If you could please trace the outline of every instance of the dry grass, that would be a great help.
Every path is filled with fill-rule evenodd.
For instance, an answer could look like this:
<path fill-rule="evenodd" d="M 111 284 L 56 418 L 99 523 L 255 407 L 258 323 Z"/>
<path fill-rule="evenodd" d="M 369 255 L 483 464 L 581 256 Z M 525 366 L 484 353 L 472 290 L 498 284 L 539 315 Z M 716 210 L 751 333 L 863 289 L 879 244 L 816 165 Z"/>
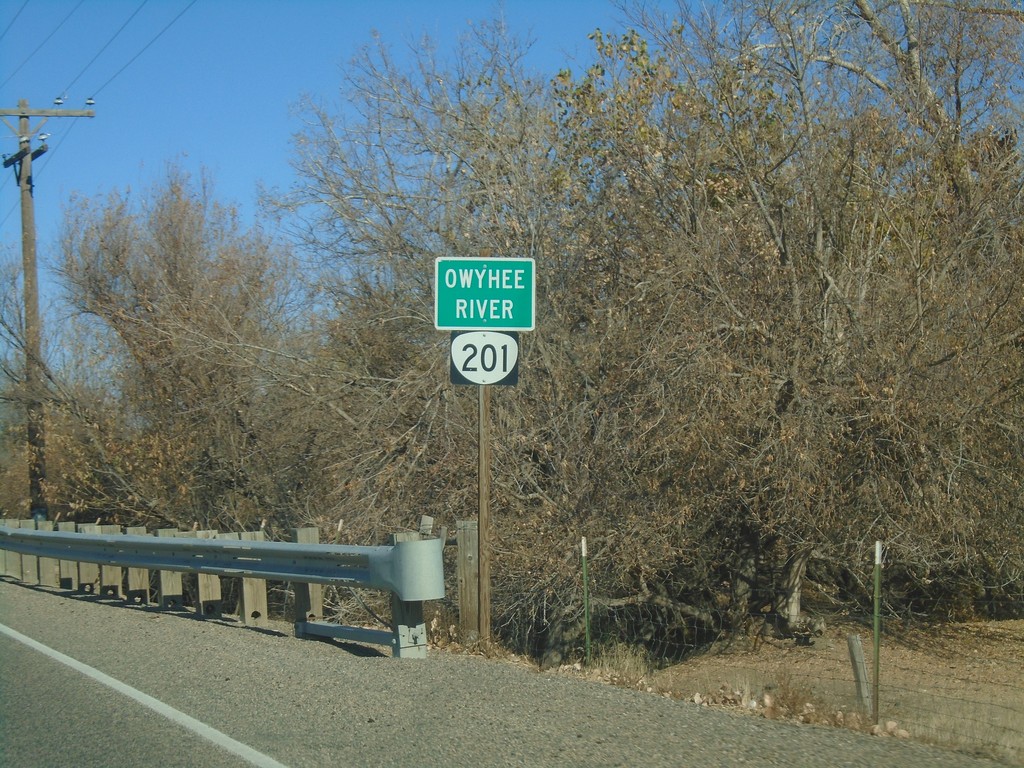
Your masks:
<path fill-rule="evenodd" d="M 655 666 L 644 650 L 619 642 L 614 642 L 596 647 L 590 669 L 600 678 L 617 685 L 625 687 L 642 689 L 646 688 L 655 670 Z"/>
<path fill-rule="evenodd" d="M 563 673 L 580 675 L 631 688 L 771 719 L 830 725 L 874 733 L 880 737 L 911 738 L 978 753 L 1012 763 L 1024 764 L 1024 621 L 948 625 L 934 629 L 909 631 L 894 627 L 884 634 L 881 646 L 879 724 L 864 709 L 856 691 L 847 644 L 847 634 L 860 633 L 871 670 L 871 633 L 856 625 L 834 625 L 810 647 L 796 647 L 792 641 L 769 641 L 754 651 L 749 648 L 712 651 L 665 669 L 657 669 L 645 652 L 620 643 L 597 647 L 589 669 L 578 664 L 561 668 Z"/>

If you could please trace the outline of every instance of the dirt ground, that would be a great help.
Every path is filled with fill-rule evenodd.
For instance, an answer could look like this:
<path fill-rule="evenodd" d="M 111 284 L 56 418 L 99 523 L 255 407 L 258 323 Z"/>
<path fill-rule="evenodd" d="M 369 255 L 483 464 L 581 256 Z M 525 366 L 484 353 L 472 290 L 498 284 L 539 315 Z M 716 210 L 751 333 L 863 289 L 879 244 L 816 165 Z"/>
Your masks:
<path fill-rule="evenodd" d="M 660 694 L 767 718 L 840 726 L 877 733 L 880 737 L 912 738 L 989 756 L 1010 764 L 1024 764 L 1024 620 L 957 624 L 925 629 L 884 628 L 879 646 L 879 721 L 876 727 L 872 716 L 871 691 L 866 708 L 857 692 L 847 636 L 860 635 L 869 685 L 874 680 L 872 628 L 842 623 L 830 627 L 808 647 L 797 646 L 792 640 L 766 640 L 757 647 L 715 649 L 670 668 L 651 672 L 636 680 L 637 687 Z"/>
<path fill-rule="evenodd" d="M 600 681 L 753 717 L 851 729 L 887 738 L 905 738 L 944 746 L 1016 766 L 1024 766 L 1024 620 L 973 622 L 910 627 L 890 621 L 883 623 L 878 664 L 878 718 L 875 722 L 873 684 L 875 677 L 872 626 L 833 618 L 810 646 L 797 646 L 794 640 L 766 639 L 756 645 L 748 640 L 710 649 L 669 667 L 659 668 L 630 647 L 596 648 L 591 664 L 567 664 L 548 673 Z M 858 688 L 851 659 L 850 636 L 859 636 L 866 678 L 866 700 Z M 442 644 L 453 652 L 478 652 L 534 668 L 536 662 L 494 649 L 464 648 L 451 641 Z"/>

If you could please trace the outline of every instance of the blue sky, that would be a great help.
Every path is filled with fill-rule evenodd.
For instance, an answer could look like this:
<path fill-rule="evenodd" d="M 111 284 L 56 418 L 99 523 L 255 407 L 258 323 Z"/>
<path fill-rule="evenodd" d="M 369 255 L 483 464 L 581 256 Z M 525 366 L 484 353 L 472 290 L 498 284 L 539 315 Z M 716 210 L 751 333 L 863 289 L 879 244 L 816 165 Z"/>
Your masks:
<path fill-rule="evenodd" d="M 287 159 L 291 137 L 302 125 L 292 109 L 303 94 L 335 101 L 342 83 L 341 69 L 376 32 L 400 55 L 425 34 L 435 39 L 442 54 L 475 22 L 502 13 L 510 28 L 535 40 L 527 65 L 552 76 L 565 65 L 578 71 L 592 56 L 588 34 L 595 28 L 618 31 L 625 24 L 620 11 L 608 0 L 508 0 L 503 4 L 459 0 L 291 0 L 0 0 L 0 108 L 15 108 L 22 98 L 33 108 L 51 108 L 56 96 L 67 97 L 61 109 L 83 109 L 87 98 L 95 98 L 95 118 L 50 118 L 40 132 L 49 134 L 49 152 L 34 164 L 40 264 L 53 264 L 63 209 L 73 192 L 92 197 L 127 188 L 146 189 L 163 177 L 170 162 L 195 173 L 204 168 L 212 179 L 217 200 L 237 205 L 245 223 L 253 222 L 258 185 L 284 189 L 294 181 Z M 20 254 L 19 198 L 12 169 L 3 169 L 0 185 L 0 255 Z M 0 153 L 9 154 L 17 150 L 17 140 L 7 125 L 0 124 Z M 672 0 L 652 4 L 673 7 Z"/>

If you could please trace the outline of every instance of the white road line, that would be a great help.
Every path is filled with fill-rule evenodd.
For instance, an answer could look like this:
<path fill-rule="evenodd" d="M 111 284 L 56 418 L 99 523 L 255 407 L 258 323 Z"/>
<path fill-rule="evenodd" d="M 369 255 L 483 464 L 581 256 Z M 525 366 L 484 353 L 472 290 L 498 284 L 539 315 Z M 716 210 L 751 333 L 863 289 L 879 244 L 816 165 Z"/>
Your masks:
<path fill-rule="evenodd" d="M 55 650 L 0 623 L 0 632 L 25 645 L 136 701 L 148 708 L 218 746 L 261 768 L 287 768 L 285 765 L 168 705 L 106 674 Z"/>

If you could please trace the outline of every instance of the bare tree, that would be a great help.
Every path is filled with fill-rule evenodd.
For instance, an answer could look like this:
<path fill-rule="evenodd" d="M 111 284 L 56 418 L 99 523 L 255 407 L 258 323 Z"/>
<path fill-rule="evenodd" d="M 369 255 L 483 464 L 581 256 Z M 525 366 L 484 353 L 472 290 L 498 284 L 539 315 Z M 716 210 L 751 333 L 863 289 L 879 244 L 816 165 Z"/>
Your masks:
<path fill-rule="evenodd" d="M 276 242 L 239 228 L 200 186 L 176 174 L 145 204 L 123 195 L 77 205 L 69 220 L 62 273 L 83 339 L 97 338 L 93 360 L 50 377 L 63 503 L 83 512 L 104 508 L 151 522 L 318 524 L 331 539 L 373 544 L 427 512 L 449 527 L 475 513 L 475 396 L 447 382 L 447 335 L 432 328 L 433 260 L 439 256 L 532 256 L 538 261 L 538 330 L 524 336 L 520 385 L 494 396 L 495 621 L 505 642 L 555 663 L 572 652 L 580 637 L 581 604 L 575 542 L 588 536 L 601 632 L 671 655 L 775 616 L 790 632 L 808 603 L 847 605 L 863 599 L 872 541 L 886 540 L 894 606 L 916 611 L 919 599 L 943 597 L 952 612 L 982 612 L 1000 596 L 1020 601 L 1024 305 L 1017 283 L 1024 247 L 1019 129 L 1021 22 L 1002 5 L 765 0 L 659 18 L 642 4 L 627 8 L 634 31 L 594 31 L 594 62 L 582 70 L 538 77 L 523 66 L 526 49 L 497 22 L 476 26 L 449 59 L 418 42 L 413 67 L 402 67 L 379 40 L 350 65 L 341 107 L 308 100 L 294 157 L 303 182 L 277 206 L 307 261 L 303 283 Z"/>
<path fill-rule="evenodd" d="M 661 634 L 688 643 L 738 629 L 767 610 L 795 622 L 807 579 L 837 600 L 862 579 L 870 540 L 886 538 L 912 586 L 977 584 L 976 553 L 1017 518 L 1012 445 L 1018 444 L 1020 300 L 1005 278 L 1018 264 L 1020 159 L 1009 126 L 1017 96 L 1002 86 L 1020 34 L 1012 18 L 937 6 L 842 7 L 822 2 L 739 4 L 717 17 L 683 14 L 680 22 L 633 11 L 640 32 L 594 34 L 596 62 L 582 73 L 563 71 L 547 86 L 521 72 L 518 47 L 484 29 L 443 69 L 427 47 L 413 72 L 399 70 L 381 45 L 356 62 L 349 85 L 358 116 L 345 121 L 313 106 L 311 132 L 300 141 L 300 170 L 310 182 L 291 203 L 304 214 L 306 240 L 335 278 L 332 354 L 353 374 L 345 396 L 373 450 L 337 458 L 358 486 L 351 497 L 401 516 L 411 505 L 447 519 L 469 512 L 471 408 L 444 384 L 444 343 L 430 327 L 430 263 L 437 255 L 535 255 L 544 297 L 538 331 L 526 338 L 523 384 L 500 399 L 497 419 L 511 428 L 495 447 L 500 536 L 496 615 L 506 636 L 519 647 L 564 652 L 580 610 L 571 542 L 586 532 L 609 627 L 657 614 Z"/>
<path fill-rule="evenodd" d="M 283 448 L 279 430 L 267 427 L 279 417 L 266 409 L 276 383 L 264 373 L 273 358 L 273 370 L 283 368 L 275 356 L 286 349 L 287 254 L 257 232 L 240 232 L 230 211 L 214 205 L 205 189 L 178 172 L 171 172 L 166 184 L 141 205 L 125 194 L 102 202 L 76 201 L 65 228 L 62 274 L 72 308 L 117 340 L 101 374 L 108 389 L 101 391 L 84 383 L 61 399 L 64 414 L 76 427 L 68 436 L 80 453 L 67 468 L 66 500 L 73 510 L 101 510 L 152 522 L 249 525 L 293 500 L 283 498 L 292 482 L 281 483 L 280 466 L 286 460 L 270 453 Z"/>

